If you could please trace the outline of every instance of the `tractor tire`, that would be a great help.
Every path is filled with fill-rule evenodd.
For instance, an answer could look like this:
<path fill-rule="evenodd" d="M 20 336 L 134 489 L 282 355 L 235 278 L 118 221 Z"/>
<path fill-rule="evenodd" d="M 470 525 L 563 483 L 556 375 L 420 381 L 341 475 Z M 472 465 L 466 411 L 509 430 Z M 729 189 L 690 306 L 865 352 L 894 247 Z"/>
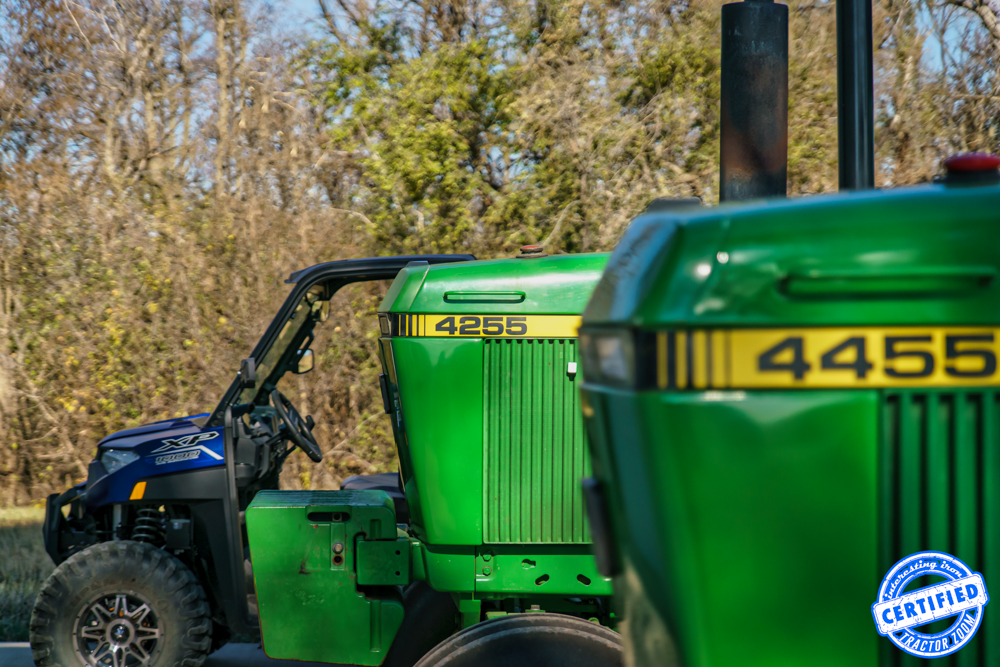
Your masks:
<path fill-rule="evenodd" d="M 524 613 L 496 618 L 467 628 L 436 647 L 419 661 L 416 667 L 508 667 L 513 664 L 522 667 L 620 667 L 625 659 L 622 644 L 618 634 L 598 624 L 566 615 L 546 613 Z"/>
<path fill-rule="evenodd" d="M 412 584 L 403 591 L 404 619 L 393 641 L 382 667 L 412 667 L 429 651 L 459 630 L 458 610 L 451 595 L 434 590 L 425 582 L 421 581 Z"/>
<path fill-rule="evenodd" d="M 116 541 L 97 544 L 73 555 L 59 566 L 42 586 L 30 619 L 30 643 L 35 664 L 40 667 L 201 667 L 212 645 L 210 608 L 204 590 L 192 572 L 176 557 L 148 544 L 131 541 Z"/>

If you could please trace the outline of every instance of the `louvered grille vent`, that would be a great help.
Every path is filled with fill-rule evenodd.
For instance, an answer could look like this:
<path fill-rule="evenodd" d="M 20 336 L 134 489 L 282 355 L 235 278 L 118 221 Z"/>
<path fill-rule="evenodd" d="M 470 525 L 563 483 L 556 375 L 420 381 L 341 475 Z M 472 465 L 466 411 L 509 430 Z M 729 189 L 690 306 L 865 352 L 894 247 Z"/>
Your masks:
<path fill-rule="evenodd" d="M 984 576 L 988 589 L 1000 585 L 1000 444 L 998 395 L 995 391 L 887 392 L 883 406 L 884 438 L 880 460 L 881 540 L 879 571 L 881 577 L 900 558 L 922 550 L 940 550 L 956 555 Z M 1000 616 L 991 604 L 985 608 L 983 623 L 975 639 L 954 656 L 934 661 L 939 665 L 1000 666 Z M 880 663 L 885 667 L 925 662 L 906 655 L 885 642 Z"/>
<path fill-rule="evenodd" d="M 487 339 L 484 343 L 484 540 L 488 543 L 587 543 L 590 539 L 585 522 L 580 480 L 590 474 L 590 463 L 579 409 L 576 383 L 568 375 L 569 364 L 577 361 L 576 341 L 572 339 Z"/>

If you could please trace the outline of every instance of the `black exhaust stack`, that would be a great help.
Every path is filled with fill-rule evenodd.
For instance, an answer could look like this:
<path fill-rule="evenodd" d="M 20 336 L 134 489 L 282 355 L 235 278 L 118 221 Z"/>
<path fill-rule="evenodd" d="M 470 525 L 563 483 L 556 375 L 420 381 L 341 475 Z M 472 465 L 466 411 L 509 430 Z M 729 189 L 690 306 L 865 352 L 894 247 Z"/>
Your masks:
<path fill-rule="evenodd" d="M 874 189 L 874 140 L 872 6 L 871 0 L 836 0 L 838 88 L 839 185 L 841 190 Z"/>
<path fill-rule="evenodd" d="M 720 202 L 786 195 L 788 115 L 788 7 L 770 0 L 748 0 L 724 5 L 722 11 Z"/>
<path fill-rule="evenodd" d="M 722 6 L 722 19 L 720 202 L 786 195 L 787 163 L 788 59 L 788 8 L 771 0 L 747 0 Z M 874 135 L 872 13 L 872 0 L 836 0 L 837 33 L 839 186 L 841 190 L 874 189 Z"/>

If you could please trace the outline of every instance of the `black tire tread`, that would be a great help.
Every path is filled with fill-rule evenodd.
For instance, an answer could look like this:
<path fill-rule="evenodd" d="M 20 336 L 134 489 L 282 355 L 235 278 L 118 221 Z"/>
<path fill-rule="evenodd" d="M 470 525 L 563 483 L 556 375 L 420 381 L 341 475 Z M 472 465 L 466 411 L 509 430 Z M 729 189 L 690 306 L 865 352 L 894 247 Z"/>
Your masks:
<path fill-rule="evenodd" d="M 136 580 L 152 583 L 162 591 L 165 598 L 184 622 L 179 654 L 175 656 L 161 655 L 167 660 L 157 662 L 165 666 L 202 667 L 212 643 L 212 628 L 211 611 L 204 589 L 189 568 L 172 554 L 145 543 L 130 541 L 116 541 L 96 544 L 73 555 L 59 566 L 42 586 L 32 613 L 29 628 L 29 640 L 35 664 L 39 667 L 76 667 L 75 662 L 57 654 L 57 639 L 52 632 L 60 612 L 75 613 L 66 607 L 78 583 L 109 575 L 134 574 Z"/>
<path fill-rule="evenodd" d="M 525 653 L 529 641 L 546 641 L 557 637 L 585 643 L 592 649 L 597 648 L 602 655 L 610 660 L 603 660 L 591 651 L 584 650 L 573 656 L 567 654 L 559 656 L 558 665 L 621 667 L 625 654 L 620 636 L 612 630 L 593 622 L 562 614 L 532 612 L 504 616 L 476 624 L 454 635 L 431 650 L 417 663 L 415 667 L 465 667 L 488 664 L 535 664 L 537 657 Z M 501 644 L 505 645 L 507 652 L 497 650 Z"/>

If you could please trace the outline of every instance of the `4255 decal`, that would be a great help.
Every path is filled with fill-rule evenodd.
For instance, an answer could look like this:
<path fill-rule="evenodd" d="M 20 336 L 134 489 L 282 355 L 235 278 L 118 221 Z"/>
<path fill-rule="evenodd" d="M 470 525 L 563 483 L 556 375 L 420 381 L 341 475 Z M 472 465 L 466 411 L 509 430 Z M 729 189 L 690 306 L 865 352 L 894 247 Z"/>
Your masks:
<path fill-rule="evenodd" d="M 482 314 L 402 314 L 398 316 L 398 335 L 404 337 L 491 337 L 514 338 L 567 338 L 576 337 L 581 319 L 579 315 L 504 315 Z"/>
<path fill-rule="evenodd" d="M 527 332 L 527 316 L 501 316 L 457 315 L 455 316 L 446 316 L 435 324 L 434 331 L 447 336 L 459 335 L 464 336 L 524 336 Z"/>

